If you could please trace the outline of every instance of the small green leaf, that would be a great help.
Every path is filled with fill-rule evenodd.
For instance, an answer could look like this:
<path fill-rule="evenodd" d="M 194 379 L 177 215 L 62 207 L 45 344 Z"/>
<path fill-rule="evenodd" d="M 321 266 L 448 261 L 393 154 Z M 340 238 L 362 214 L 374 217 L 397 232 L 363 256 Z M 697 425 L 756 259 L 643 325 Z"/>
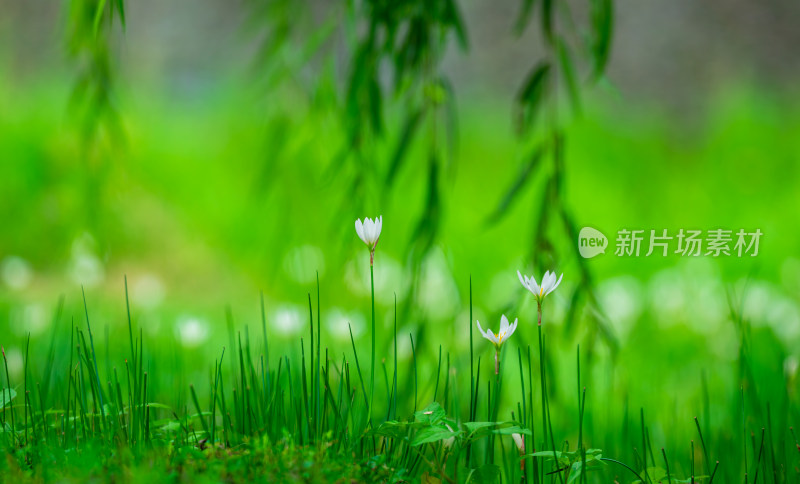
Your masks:
<path fill-rule="evenodd" d="M 522 0 L 522 6 L 519 14 L 515 23 L 515 32 L 518 36 L 523 34 L 527 26 L 532 12 L 535 4 L 535 0 Z"/>
<path fill-rule="evenodd" d="M 488 427 L 493 427 L 499 424 L 496 422 L 466 422 L 462 425 L 464 425 L 469 433 L 473 433 L 480 429 Z"/>
<path fill-rule="evenodd" d="M 492 434 L 503 435 L 519 434 L 528 435 L 532 433 L 527 429 L 522 428 L 515 422 L 467 422 L 463 424 L 467 430 L 469 438 L 475 440 Z"/>
<path fill-rule="evenodd" d="M 386 177 L 385 184 L 387 187 L 391 185 L 400 168 L 408 150 L 412 143 L 413 139 L 424 113 L 423 109 L 417 109 L 410 113 L 405 120 L 404 126 L 391 159 L 390 167 Z"/>
<path fill-rule="evenodd" d="M 613 26 L 613 0 L 592 0 L 591 11 L 591 15 L 593 31 L 592 52 L 594 59 L 594 77 L 599 78 L 604 71 L 609 59 Z"/>
<path fill-rule="evenodd" d="M 569 466 L 571 461 L 569 454 L 559 451 L 555 451 L 551 450 L 549 451 L 542 451 L 536 452 L 532 454 L 527 454 L 526 456 L 536 457 L 540 457 L 551 460 L 554 460 L 558 462 L 560 466 Z"/>
<path fill-rule="evenodd" d="M 409 428 L 409 423 L 405 422 L 391 421 L 387 421 L 383 423 L 376 429 L 372 433 L 375 435 L 383 436 L 397 439 L 401 439 L 405 437 Z"/>
<path fill-rule="evenodd" d="M 531 434 L 530 430 L 522 428 L 518 426 L 514 425 L 514 426 L 500 428 L 498 429 L 492 430 L 492 433 L 502 435 L 510 435 L 514 434 L 527 435 Z"/>
<path fill-rule="evenodd" d="M 125 15 L 124 0 L 116 0 L 117 10 L 118 8 L 120 18 L 120 22 L 123 28 L 124 29 L 126 25 Z"/>
<path fill-rule="evenodd" d="M 455 32 L 459 45 L 463 50 L 467 50 L 468 46 L 467 36 L 462 16 L 455 0 L 446 0 L 444 18 L 445 23 L 450 25 Z"/>
<path fill-rule="evenodd" d="M 93 31 L 95 36 L 97 36 L 101 22 L 103 17 L 103 13 L 105 8 L 106 0 L 100 0 L 97 4 L 94 17 L 93 26 Z"/>
<path fill-rule="evenodd" d="M 181 425 L 180 422 L 172 420 L 160 427 L 160 430 L 165 431 L 177 431 L 181 429 Z"/>
<path fill-rule="evenodd" d="M 487 218 L 486 223 L 491 224 L 498 222 L 507 214 L 509 208 L 532 176 L 536 171 L 546 151 L 546 146 L 539 145 L 533 152 L 527 161 L 520 168 L 519 172 L 514 178 L 504 197 L 501 199 L 496 208 Z"/>
<path fill-rule="evenodd" d="M 462 433 L 462 431 L 452 431 L 444 425 L 438 425 L 436 426 L 426 427 L 419 430 L 411 441 L 411 446 L 418 446 L 423 444 L 441 441 L 456 437 Z"/>
<path fill-rule="evenodd" d="M 463 475 L 467 475 L 466 482 L 481 484 L 492 484 L 500 482 L 501 474 L 499 466 L 492 464 L 485 464 L 474 469 L 461 468 L 459 472 Z"/>
<path fill-rule="evenodd" d="M 542 101 L 549 86 L 549 82 L 551 75 L 551 66 L 547 61 L 542 61 L 535 65 L 528 75 L 517 95 L 518 125 L 519 131 L 524 133 L 530 128 L 542 106 Z"/>
<path fill-rule="evenodd" d="M 560 451 L 554 451 L 550 450 L 548 451 L 540 451 L 530 454 L 528 454 L 528 456 L 537 457 L 549 457 L 551 458 L 555 456 L 555 457 L 559 458 L 566 454 Z"/>
<path fill-rule="evenodd" d="M 542 0 L 542 14 L 541 19 L 542 25 L 542 29 L 545 39 L 552 45 L 553 39 L 554 11 L 554 0 Z"/>
<path fill-rule="evenodd" d="M 0 408 L 6 407 L 8 405 L 16 398 L 17 394 L 15 390 L 10 388 L 4 388 L 0 393 Z"/>
<path fill-rule="evenodd" d="M 579 88 L 574 67 L 569 50 L 562 39 L 558 44 L 558 48 L 559 60 L 569 96 L 573 109 L 576 113 L 580 113 L 581 109 L 581 101 Z"/>
<path fill-rule="evenodd" d="M 646 470 L 647 477 L 644 476 L 644 472 L 641 477 L 645 477 L 645 480 L 652 482 L 658 482 L 666 479 L 667 475 L 666 471 L 659 467 L 648 467 Z M 633 483 L 634 484 L 643 482 L 638 480 Z M 675 482 L 680 482 L 673 478 L 672 481 Z"/>
<path fill-rule="evenodd" d="M 427 423 L 433 424 L 437 423 L 445 417 L 446 413 L 437 402 L 433 402 L 422 410 L 415 412 L 414 417 L 416 422 Z"/>

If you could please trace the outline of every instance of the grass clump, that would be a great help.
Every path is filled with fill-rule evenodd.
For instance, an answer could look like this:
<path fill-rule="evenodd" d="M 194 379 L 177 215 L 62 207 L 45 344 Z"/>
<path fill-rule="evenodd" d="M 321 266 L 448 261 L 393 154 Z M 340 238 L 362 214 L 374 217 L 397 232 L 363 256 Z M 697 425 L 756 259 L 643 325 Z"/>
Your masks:
<path fill-rule="evenodd" d="M 495 347 L 495 361 L 482 360 L 473 340 L 472 299 L 470 283 L 470 321 L 456 322 L 469 337 L 469 355 L 453 355 L 440 344 L 435 366 L 421 364 L 419 343 L 409 334 L 412 357 L 407 365 L 399 366 L 396 307 L 389 356 L 376 360 L 373 284 L 370 359 L 364 360 L 351 330 L 351 348 L 332 348 L 322 339 L 319 278 L 314 296 L 308 294 L 308 339 L 301 337 L 296 348 L 270 348 L 268 323 L 262 297 L 261 339 L 251 338 L 249 325 L 237 330 L 229 315 L 230 342 L 207 367 L 206 378 L 182 386 L 186 373 L 163 362 L 164 355 L 149 355 L 142 330 L 134 325 L 126 288 L 127 350 L 102 358 L 84 295 L 82 323 L 54 336 L 45 360 L 32 359 L 30 335 L 26 341 L 22 382 L 11 381 L 5 350 L 0 441 L 3 450 L 2 473 L 7 482 L 82 482 L 93 480 L 208 482 L 266 479 L 287 482 L 479 482 L 572 483 L 796 482 L 799 448 L 792 431 L 774 426 L 798 410 L 787 389 L 777 420 L 770 404 L 742 385 L 730 418 L 736 424 L 711 427 L 696 417 L 686 424 L 697 433 L 682 449 L 669 450 L 653 438 L 664 435 L 663 424 L 649 420 L 643 407 L 631 417 L 626 399 L 624 415 L 598 425 L 599 415 L 620 415 L 590 406 L 596 371 L 582 369 L 580 345 L 575 354 L 575 382 L 569 385 L 558 367 L 565 364 L 551 348 L 543 299 L 559 285 L 551 273 L 539 285 L 519 275 L 523 285 L 537 298 L 535 359 L 529 346 L 504 316 L 499 332 L 479 330 Z M 742 332 L 741 374 L 753 373 L 747 332 Z M 375 241 L 370 246 L 370 259 L 374 258 Z"/>

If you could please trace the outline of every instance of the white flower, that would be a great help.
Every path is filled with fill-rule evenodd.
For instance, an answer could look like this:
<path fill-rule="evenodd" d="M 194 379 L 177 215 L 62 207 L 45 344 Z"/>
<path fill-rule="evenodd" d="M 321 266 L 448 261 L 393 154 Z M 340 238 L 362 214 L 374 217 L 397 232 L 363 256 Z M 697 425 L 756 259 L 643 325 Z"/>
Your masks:
<path fill-rule="evenodd" d="M 539 303 L 541 303 L 547 295 L 554 291 L 559 285 L 563 277 L 563 272 L 556 281 L 556 273 L 554 272 L 546 271 L 542 279 L 541 285 L 538 284 L 533 276 L 530 277 L 522 275 L 518 270 L 518 276 L 522 285 L 534 295 Z"/>
<path fill-rule="evenodd" d="M 512 433 L 512 436 L 513 440 L 517 447 L 520 454 L 524 454 L 525 452 L 525 448 L 524 439 L 522 435 L 518 433 Z"/>
<path fill-rule="evenodd" d="M 194 348 L 199 346 L 208 339 L 209 333 L 208 323 L 201 319 L 191 316 L 182 316 L 177 323 L 175 329 L 176 333 L 179 338 L 182 345 L 188 348 Z"/>
<path fill-rule="evenodd" d="M 521 434 L 517 433 L 512 433 L 512 438 L 519 452 L 520 456 L 524 456 L 525 452 L 525 445 L 524 438 Z M 524 471 L 525 467 L 525 460 L 521 458 L 520 463 L 520 469 Z"/>
<path fill-rule="evenodd" d="M 370 250 L 374 251 L 380 236 L 382 225 L 382 215 L 374 219 L 365 218 L 363 224 L 360 218 L 355 221 L 355 228 L 359 237 L 364 243 L 368 245 Z"/>
<path fill-rule="evenodd" d="M 483 336 L 494 344 L 497 350 L 499 350 L 501 346 L 514 332 L 517 326 L 518 319 L 515 319 L 514 323 L 510 326 L 508 320 L 505 315 L 501 315 L 501 322 L 499 331 L 495 333 L 488 329 L 484 331 L 481 326 L 479 321 L 476 321 L 479 330 Z"/>

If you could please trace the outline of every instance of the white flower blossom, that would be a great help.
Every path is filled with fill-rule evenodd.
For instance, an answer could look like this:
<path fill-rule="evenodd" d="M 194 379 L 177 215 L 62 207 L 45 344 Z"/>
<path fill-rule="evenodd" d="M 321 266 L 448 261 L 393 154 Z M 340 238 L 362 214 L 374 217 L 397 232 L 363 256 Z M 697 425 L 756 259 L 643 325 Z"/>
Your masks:
<path fill-rule="evenodd" d="M 524 454 L 525 452 L 525 447 L 524 438 L 521 434 L 517 433 L 512 433 L 512 437 L 515 444 L 520 454 Z"/>
<path fill-rule="evenodd" d="M 510 325 L 506 315 L 501 315 L 501 322 L 499 331 L 495 333 L 489 328 L 485 332 L 478 321 L 476 321 L 479 330 L 483 337 L 492 342 L 498 350 L 499 350 L 502 345 L 514 332 L 517 326 L 518 319 L 515 319 L 514 323 Z"/>
<path fill-rule="evenodd" d="M 536 297 L 539 304 L 543 301 L 545 297 L 556 289 L 559 285 L 563 277 L 563 272 L 556 281 L 556 273 L 554 272 L 546 271 L 542 279 L 541 285 L 539 285 L 533 276 L 528 277 L 521 274 L 520 271 L 517 271 L 519 279 L 522 285 Z"/>
<path fill-rule="evenodd" d="M 499 331 L 495 333 L 490 329 L 484 331 L 480 324 L 480 322 L 476 320 L 478 328 L 482 336 L 494 344 L 495 348 L 495 375 L 499 374 L 499 353 L 503 344 L 514 332 L 518 323 L 518 319 L 515 319 L 514 323 L 510 325 L 505 315 L 501 315 L 501 322 Z"/>
<path fill-rule="evenodd" d="M 367 244 L 370 250 L 374 251 L 379 239 L 382 227 L 382 215 L 374 219 L 365 218 L 363 224 L 360 218 L 355 221 L 355 227 L 357 234 L 362 241 Z"/>

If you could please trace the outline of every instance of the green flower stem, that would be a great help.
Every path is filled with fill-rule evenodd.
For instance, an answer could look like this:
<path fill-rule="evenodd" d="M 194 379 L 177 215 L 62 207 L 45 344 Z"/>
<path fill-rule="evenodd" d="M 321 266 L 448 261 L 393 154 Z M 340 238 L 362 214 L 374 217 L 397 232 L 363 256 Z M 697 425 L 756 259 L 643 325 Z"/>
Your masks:
<path fill-rule="evenodd" d="M 540 370 L 541 396 L 542 408 L 542 418 L 543 422 L 542 426 L 543 432 L 543 445 L 546 446 L 547 440 L 546 399 L 545 376 L 545 372 L 543 348 L 542 327 L 541 323 L 542 321 L 542 307 L 541 300 L 537 302 L 538 339 Z"/>
<path fill-rule="evenodd" d="M 371 290 L 371 311 L 372 315 L 371 340 L 371 359 L 370 382 L 370 395 L 368 409 L 368 419 L 371 423 L 372 410 L 374 394 L 374 380 L 375 358 L 375 350 L 376 346 L 375 339 L 376 326 L 375 321 L 375 301 L 374 278 L 374 250 L 370 252 L 370 268 Z"/>

